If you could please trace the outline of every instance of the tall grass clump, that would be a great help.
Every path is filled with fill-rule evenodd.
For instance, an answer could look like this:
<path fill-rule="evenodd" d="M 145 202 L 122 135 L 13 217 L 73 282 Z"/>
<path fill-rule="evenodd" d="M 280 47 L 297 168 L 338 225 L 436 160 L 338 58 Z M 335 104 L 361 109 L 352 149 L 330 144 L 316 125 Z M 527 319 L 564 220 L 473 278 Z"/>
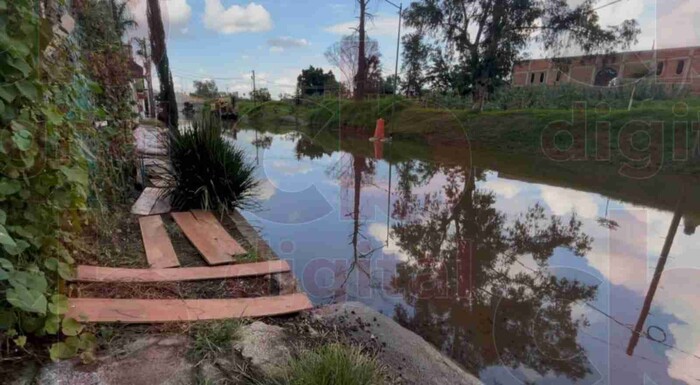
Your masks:
<path fill-rule="evenodd" d="M 289 371 L 283 379 L 268 379 L 264 381 L 257 381 L 257 384 L 294 385 L 380 385 L 385 383 L 384 378 L 383 368 L 377 359 L 362 352 L 360 348 L 336 343 L 331 343 L 303 353 L 290 363 Z"/>
<path fill-rule="evenodd" d="M 255 191 L 259 183 L 255 176 L 255 165 L 246 158 L 243 150 L 226 141 L 221 135 L 221 124 L 215 117 L 203 116 L 193 121 L 191 126 L 186 129 L 174 130 L 169 136 L 169 151 L 171 166 L 167 171 L 172 183 L 167 193 L 170 197 L 173 208 L 180 210 L 194 209 L 221 210 L 250 207 L 254 203 Z"/>

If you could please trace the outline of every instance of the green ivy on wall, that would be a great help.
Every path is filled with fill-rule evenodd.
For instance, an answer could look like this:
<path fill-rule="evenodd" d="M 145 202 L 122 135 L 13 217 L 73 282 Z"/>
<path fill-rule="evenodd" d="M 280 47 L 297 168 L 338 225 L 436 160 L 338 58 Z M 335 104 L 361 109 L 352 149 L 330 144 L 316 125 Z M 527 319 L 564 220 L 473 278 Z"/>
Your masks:
<path fill-rule="evenodd" d="M 51 359 L 58 359 L 82 354 L 84 359 L 90 359 L 96 339 L 76 321 L 65 317 L 68 299 L 61 291 L 62 281 L 70 277 L 74 262 L 69 251 L 71 242 L 80 225 L 88 194 L 88 172 L 84 146 L 79 139 L 81 131 L 89 130 L 92 111 L 88 105 L 79 101 L 86 90 L 99 91 L 99 87 L 82 74 L 73 53 L 77 48 L 72 40 L 56 34 L 55 23 L 41 17 L 37 0 L 0 0 L 0 91 L 0 243 L 0 335 L 20 348 L 25 348 L 28 335 L 61 335 L 65 337 L 50 347 Z"/>

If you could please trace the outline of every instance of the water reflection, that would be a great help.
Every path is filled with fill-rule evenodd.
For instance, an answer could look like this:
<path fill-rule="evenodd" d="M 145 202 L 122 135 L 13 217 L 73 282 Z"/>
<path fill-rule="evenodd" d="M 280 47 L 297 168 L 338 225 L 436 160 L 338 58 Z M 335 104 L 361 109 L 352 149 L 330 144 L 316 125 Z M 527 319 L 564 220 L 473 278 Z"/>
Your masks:
<path fill-rule="evenodd" d="M 596 286 L 553 275 L 549 271 L 549 261 L 555 248 L 564 248 L 581 258 L 590 250 L 591 238 L 581 231 L 581 223 L 575 215 L 563 220 L 554 216 L 546 216 L 543 207 L 537 204 L 512 218 L 494 207 L 495 193 L 477 188 L 476 180 L 484 180 L 484 171 L 465 167 L 450 168 L 439 170 L 447 178 L 441 190 L 421 195 L 412 193 L 413 183 L 402 181 L 399 197 L 394 203 L 393 214 L 398 221 L 392 228 L 392 235 L 411 258 L 399 267 L 393 286 L 404 296 L 406 304 L 396 308 L 396 319 L 412 330 L 420 329 L 429 341 L 447 351 L 460 362 L 468 363 L 470 371 L 477 373 L 492 365 L 503 365 L 515 368 L 524 365 L 542 375 L 549 373 L 564 375 L 574 381 L 582 379 L 590 372 L 582 348 L 577 341 L 578 326 L 587 322 L 584 316 L 573 317 L 573 303 L 594 299 Z M 519 259 L 529 255 L 537 266 L 537 272 L 524 271 Z M 426 175 L 421 173 L 409 180 L 426 180 Z M 428 172 L 438 172 L 437 167 Z"/>
<path fill-rule="evenodd" d="M 607 185 L 587 185 L 586 190 L 563 188 L 581 181 L 569 182 L 560 171 L 544 169 L 542 164 L 525 165 L 475 153 L 473 163 L 439 148 L 423 152 L 412 144 L 394 143 L 383 148 L 384 161 L 373 157 L 374 147 L 364 138 L 344 138 L 330 137 L 240 130 L 237 142 L 259 152 L 262 173 L 275 190 L 263 201 L 264 212 L 244 214 L 255 223 L 282 257 L 291 260 L 303 287 L 317 302 L 359 300 L 391 316 L 429 341 L 487 383 L 510 384 L 527 383 L 580 384 L 696 383 L 700 344 L 700 333 L 695 326 L 698 283 L 696 256 L 700 249 L 691 236 L 698 205 L 687 198 L 675 213 L 628 204 L 620 195 L 630 196 L 629 201 L 655 202 L 637 187 L 618 184 L 616 198 L 585 191 L 605 190 Z M 656 193 L 663 210 L 679 200 L 679 189 L 640 181 Z M 538 173 L 547 176 L 549 184 L 531 181 Z M 269 146 L 262 146 L 258 138 L 270 136 Z M 684 233 L 669 231 L 684 222 Z M 289 221 L 289 217 L 306 218 L 302 221 Z M 434 154 L 429 160 L 417 154 Z"/>

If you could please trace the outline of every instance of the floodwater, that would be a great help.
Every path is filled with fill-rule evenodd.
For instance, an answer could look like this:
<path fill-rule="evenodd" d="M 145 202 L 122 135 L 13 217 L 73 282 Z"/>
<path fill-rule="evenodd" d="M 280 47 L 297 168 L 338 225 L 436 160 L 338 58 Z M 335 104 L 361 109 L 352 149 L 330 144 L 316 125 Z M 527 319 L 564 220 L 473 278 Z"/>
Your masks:
<path fill-rule="evenodd" d="M 259 209 L 244 212 L 282 259 L 289 260 L 300 283 L 316 304 L 350 301 L 363 302 L 414 331 L 487 384 L 642 384 L 697 383 L 700 378 L 700 331 L 695 321 L 700 318 L 700 236 L 693 233 L 700 220 L 697 185 L 678 178 L 660 176 L 645 180 L 629 180 L 617 175 L 613 168 L 576 169 L 558 163 L 468 150 L 410 143 L 374 144 L 363 138 L 340 139 L 332 134 L 275 133 L 245 129 L 227 135 L 257 162 L 262 180 Z M 667 261 L 660 258 L 665 245 L 668 251 Z"/>

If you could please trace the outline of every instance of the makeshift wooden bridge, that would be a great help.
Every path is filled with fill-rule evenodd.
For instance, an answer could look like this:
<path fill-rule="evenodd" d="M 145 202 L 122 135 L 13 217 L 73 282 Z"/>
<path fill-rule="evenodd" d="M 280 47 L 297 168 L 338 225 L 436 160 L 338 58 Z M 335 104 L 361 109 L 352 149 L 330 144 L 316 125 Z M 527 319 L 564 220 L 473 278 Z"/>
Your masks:
<path fill-rule="evenodd" d="M 150 268 L 120 268 L 81 265 L 77 267 L 73 282 L 96 282 L 108 284 L 173 282 L 196 281 L 218 279 L 238 279 L 248 277 L 267 276 L 277 281 L 280 295 L 272 296 L 222 299 L 141 299 L 87 298 L 70 298 L 67 316 L 85 322 L 155 323 L 272 316 L 294 313 L 313 308 L 306 294 L 299 291 L 287 262 L 279 260 L 276 255 L 240 213 L 235 210 L 229 217 L 245 242 L 252 250 L 246 250 L 224 227 L 212 212 L 198 210 L 168 213 L 170 206 L 157 187 L 147 187 L 132 209 L 132 213 L 140 214 L 139 223 L 147 261 Z M 163 215 L 171 215 L 180 230 L 197 250 L 208 266 L 180 267 L 180 262 L 169 236 L 163 220 Z M 144 134 L 151 134 L 148 130 L 140 132 L 136 131 L 137 150 L 143 155 L 161 154 L 154 136 L 144 135 L 149 140 L 143 140 Z M 249 263 L 237 263 L 241 256 L 247 255 L 251 251 L 262 261 Z"/>

